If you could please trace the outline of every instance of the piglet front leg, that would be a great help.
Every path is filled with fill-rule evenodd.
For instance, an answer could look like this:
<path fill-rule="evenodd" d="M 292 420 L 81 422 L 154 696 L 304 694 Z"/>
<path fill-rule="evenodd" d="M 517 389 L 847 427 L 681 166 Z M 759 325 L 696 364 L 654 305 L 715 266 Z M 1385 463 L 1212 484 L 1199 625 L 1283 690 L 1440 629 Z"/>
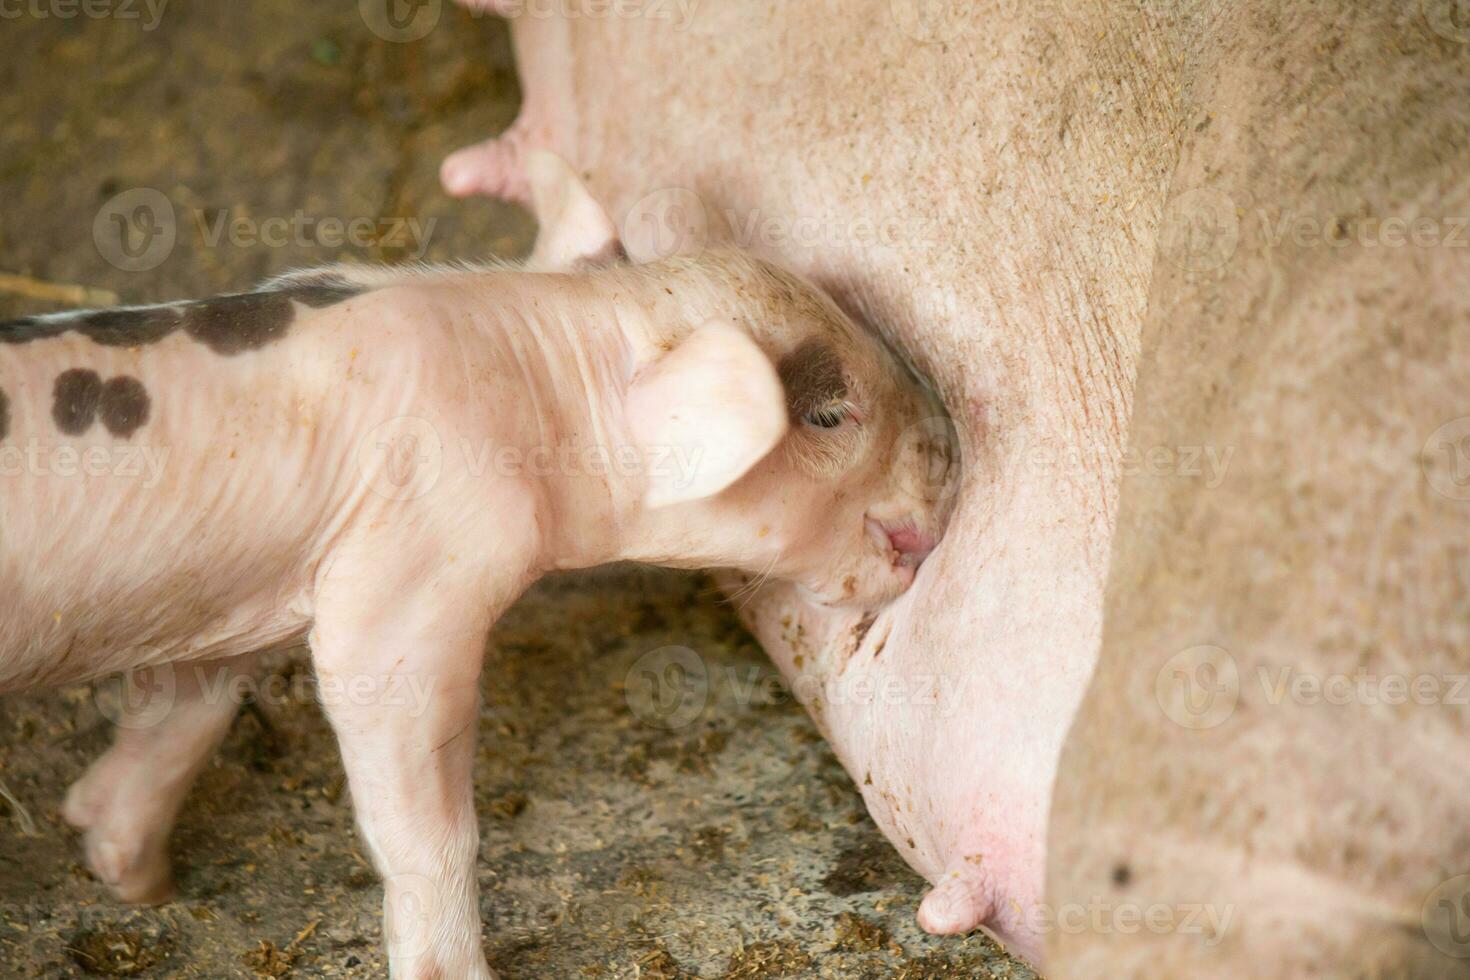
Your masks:
<path fill-rule="evenodd" d="M 385 883 L 384 932 L 393 980 L 495 980 L 482 952 L 476 869 L 479 837 L 471 785 L 479 703 L 478 682 L 488 624 L 484 586 L 426 578 L 412 585 L 396 576 L 378 577 L 355 573 L 334 576 L 321 594 L 311 644 L 325 707 L 339 740 L 359 828 Z"/>

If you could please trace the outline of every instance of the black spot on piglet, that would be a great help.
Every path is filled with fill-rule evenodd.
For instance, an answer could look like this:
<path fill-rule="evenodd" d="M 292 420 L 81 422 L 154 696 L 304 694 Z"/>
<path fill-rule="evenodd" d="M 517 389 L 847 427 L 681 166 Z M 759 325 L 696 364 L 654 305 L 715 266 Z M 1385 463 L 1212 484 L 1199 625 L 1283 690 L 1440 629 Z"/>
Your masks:
<path fill-rule="evenodd" d="M 27 317 L 0 323 L 0 343 L 13 344 L 23 344 L 60 335 L 73 326 L 66 319 L 43 319 L 35 317 Z"/>
<path fill-rule="evenodd" d="M 363 288 L 343 280 L 324 277 L 319 281 L 312 284 L 295 287 L 285 291 L 288 296 L 314 309 L 324 308 L 357 296 L 363 292 Z"/>
<path fill-rule="evenodd" d="M 172 306 L 149 307 L 103 310 L 84 315 L 77 330 L 92 341 L 107 346 L 133 347 L 157 342 L 177 330 L 181 324 L 179 308 Z"/>
<path fill-rule="evenodd" d="M 181 324 L 178 308 L 172 306 L 120 308 L 41 318 L 31 317 L 0 323 L 0 343 L 23 344 L 59 336 L 69 331 L 75 331 L 101 345 L 123 347 L 140 346 L 157 342 L 177 330 Z"/>
<path fill-rule="evenodd" d="M 101 420 L 111 434 L 125 439 L 148 421 L 150 410 L 150 401 L 144 385 L 134 377 L 120 376 L 108 380 L 103 386 L 101 394 L 100 411 Z"/>
<path fill-rule="evenodd" d="M 283 337 L 295 316 L 289 294 L 265 292 L 224 296 L 189 304 L 185 313 L 185 330 L 191 338 L 204 344 L 216 353 L 228 356 L 261 348 Z"/>
<path fill-rule="evenodd" d="M 0 390 L 0 439 L 4 439 L 8 433 L 9 423 L 9 401 L 3 390 Z"/>
<path fill-rule="evenodd" d="M 29 317 L 0 323 L 0 344 L 21 344 L 52 338 L 74 330 L 101 346 L 138 347 L 161 341 L 182 327 L 191 338 L 226 356 L 260 348 L 283 337 L 294 319 L 293 300 L 313 309 L 325 308 L 363 293 L 364 288 L 332 274 L 324 274 L 281 287 L 258 292 L 228 295 L 190 303 L 118 308 L 43 317 Z"/>
<path fill-rule="evenodd" d="M 319 281 L 282 290 L 229 295 L 190 304 L 185 309 L 184 327 L 189 336 L 207 346 L 215 352 L 227 356 L 261 348 L 282 338 L 287 332 L 295 317 L 294 300 L 314 309 L 324 308 L 358 295 L 362 288 L 341 280 L 324 277 Z"/>
<path fill-rule="evenodd" d="M 81 435 L 93 424 L 101 397 L 103 386 L 100 376 L 94 371 L 83 369 L 70 369 L 58 375 L 53 386 L 53 402 L 52 417 L 58 429 L 64 434 Z"/>
<path fill-rule="evenodd" d="M 149 419 L 150 401 L 143 384 L 134 377 L 117 376 L 104 383 L 95 371 L 84 369 L 72 369 L 59 374 L 53 386 L 53 418 L 59 430 L 66 435 L 82 435 L 91 428 L 99 414 L 105 427 L 115 436 L 128 438 Z"/>

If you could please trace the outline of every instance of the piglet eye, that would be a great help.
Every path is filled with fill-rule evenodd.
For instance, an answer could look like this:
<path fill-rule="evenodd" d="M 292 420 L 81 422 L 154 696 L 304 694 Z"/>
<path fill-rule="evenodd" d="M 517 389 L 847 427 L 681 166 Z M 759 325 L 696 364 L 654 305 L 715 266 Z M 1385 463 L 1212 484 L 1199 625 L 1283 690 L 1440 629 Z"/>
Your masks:
<path fill-rule="evenodd" d="M 815 427 L 827 429 L 837 428 L 845 421 L 847 414 L 844 406 L 839 403 L 821 406 L 811 410 L 804 414 L 803 418 L 806 423 Z"/>

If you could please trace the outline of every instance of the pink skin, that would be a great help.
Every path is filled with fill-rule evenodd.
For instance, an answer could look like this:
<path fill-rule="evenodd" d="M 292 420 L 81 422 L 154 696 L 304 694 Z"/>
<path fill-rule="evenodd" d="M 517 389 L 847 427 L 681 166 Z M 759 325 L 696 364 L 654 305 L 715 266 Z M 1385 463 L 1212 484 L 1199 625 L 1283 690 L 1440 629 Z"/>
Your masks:
<path fill-rule="evenodd" d="M 1383 4 L 1211 4 L 967 3 L 962 0 L 845 0 L 844 4 L 707 2 L 684 31 L 650 16 L 590 16 L 592 3 L 567 0 L 568 17 L 519 17 L 511 22 L 527 103 L 510 145 L 538 132 L 582 173 L 624 228 L 657 193 L 676 191 L 681 215 L 704 208 L 694 244 L 733 239 L 805 272 L 896 344 L 934 383 L 955 424 L 966 471 L 947 534 L 906 595 L 872 619 L 815 605 L 793 587 L 765 589 L 746 609 L 769 654 L 801 692 L 893 844 L 935 887 L 917 913 L 928 930 L 960 933 L 984 922 L 1033 960 L 1049 945 L 1057 976 L 1445 976 L 1462 963 L 1429 948 L 1418 920 L 1439 905 L 1462 953 L 1461 896 L 1428 891 L 1464 873 L 1462 794 L 1445 783 L 1466 725 L 1452 710 L 1371 712 L 1252 701 L 1246 678 L 1289 665 L 1315 676 L 1342 671 L 1464 670 L 1463 607 L 1464 499 L 1425 487 L 1426 436 L 1463 413 L 1463 248 L 1399 248 L 1349 233 L 1317 248 L 1280 230 L 1316 216 L 1320 230 L 1465 211 L 1465 33 L 1451 2 Z M 1241 709 L 1212 731 L 1189 731 L 1159 712 L 1154 683 L 1176 652 L 1217 641 L 1239 659 Z M 1260 917 L 1208 953 L 1195 933 L 1164 937 L 1155 928 L 1057 928 L 1099 897 L 1129 911 L 1188 903 Z M 1200 445 L 1242 450 L 1227 482 L 1207 485 L 1157 458 Z M 1149 343 L 1131 458 L 1126 455 L 1141 330 Z M 961 693 L 954 711 L 913 695 L 924 676 Z M 504 183 L 504 157 L 488 152 L 464 186 Z M 908 692 L 894 703 L 851 697 L 856 680 Z M 1129 467 L 1127 533 L 1114 543 L 1120 477 Z"/>
<path fill-rule="evenodd" d="M 512 26 L 526 103 L 506 142 L 452 158 L 452 189 L 505 186 L 524 140 L 538 136 L 584 174 L 621 228 L 642 228 L 659 193 L 678 192 L 680 216 L 700 208 L 692 245 L 734 239 L 806 272 L 894 342 L 934 383 L 954 424 L 965 471 L 948 531 L 903 598 L 870 616 L 815 604 L 798 587 L 771 586 L 745 607 L 752 628 L 797 690 L 814 690 L 809 706 L 894 846 L 935 888 L 917 912 L 924 928 L 948 935 L 987 924 L 1017 952 L 1036 959 L 1044 940 L 1033 924 L 1043 896 L 1047 825 L 1060 748 L 1095 663 L 1136 347 L 1169 157 L 1170 105 L 1149 73 L 1159 58 L 1140 12 L 1087 5 L 913 4 L 852 0 L 838 17 L 825 4 L 705 4 L 683 32 L 653 17 L 516 17 Z M 895 553 L 921 554 L 927 545 L 893 525 Z M 852 695 L 870 685 L 899 693 L 889 701 Z"/>
<path fill-rule="evenodd" d="M 528 154 L 533 148 L 563 153 L 562 134 L 570 124 L 570 106 L 556 99 L 553 90 L 538 87 L 525 93 L 521 111 L 511 126 L 498 136 L 454 152 L 441 165 L 440 176 L 446 191 L 457 198 L 485 194 L 530 206 L 532 191 Z M 516 3 L 493 0 L 471 0 L 465 5 L 505 16 L 515 11 Z M 563 27 L 559 20 L 538 18 L 527 30 L 555 34 Z"/>
<path fill-rule="evenodd" d="M 924 534 L 912 528 L 904 527 L 886 527 L 880 523 L 875 522 L 875 526 L 884 534 L 893 550 L 899 554 L 903 561 L 917 565 L 934 550 L 936 542 L 932 536 Z"/>
<path fill-rule="evenodd" d="M 72 330 L 0 347 L 0 382 L 10 399 L 10 437 L 56 440 L 51 384 L 61 370 L 87 364 L 102 377 L 130 376 L 159 396 L 145 426 L 123 437 L 95 424 L 75 447 L 168 446 L 168 462 L 151 485 L 121 474 L 80 482 L 29 471 L 6 479 L 0 499 L 7 563 L 0 599 L 0 691 L 127 671 L 145 697 L 120 714 L 116 743 L 69 792 L 64 816 L 83 831 L 91 868 L 126 901 L 157 902 L 171 895 L 167 835 L 190 784 L 236 713 L 228 682 L 250 668 L 247 653 L 306 635 L 346 766 L 360 830 L 385 883 L 385 927 L 392 975 L 400 980 L 492 976 L 481 951 L 475 871 L 478 833 L 471 782 L 481 661 L 486 634 L 498 615 L 542 572 L 628 559 L 681 567 L 730 567 L 791 582 L 831 609 L 873 606 L 898 596 L 913 582 L 919 549 L 943 529 L 945 484 L 921 468 L 932 444 L 907 467 L 892 466 L 936 406 L 895 361 L 810 284 L 737 251 L 648 267 L 594 266 L 619 250 L 607 219 L 560 161 L 538 156 L 527 177 L 533 200 L 546 204 L 538 262 L 529 269 L 375 270 L 355 266 L 285 277 L 268 290 L 344 281 L 363 291 L 319 308 L 296 302 L 289 329 L 263 345 L 221 356 L 185 329 L 136 347 L 101 345 Z M 557 464 L 600 450 L 618 465 Z"/>
<path fill-rule="evenodd" d="M 526 205 L 530 205 L 530 187 L 524 176 L 526 150 L 535 147 L 545 148 L 554 145 L 549 132 L 534 125 L 523 112 L 509 130 L 499 137 L 459 150 L 445 160 L 441 168 L 441 179 L 447 191 L 455 196 L 489 195 Z"/>

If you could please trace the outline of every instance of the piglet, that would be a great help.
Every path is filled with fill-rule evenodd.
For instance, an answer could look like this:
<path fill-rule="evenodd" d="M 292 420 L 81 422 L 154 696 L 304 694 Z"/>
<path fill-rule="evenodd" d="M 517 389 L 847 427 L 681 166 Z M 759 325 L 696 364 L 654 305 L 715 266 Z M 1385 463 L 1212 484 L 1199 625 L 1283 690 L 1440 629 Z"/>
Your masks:
<path fill-rule="evenodd" d="M 895 358 L 807 281 L 743 253 L 723 250 L 636 267 L 623 261 L 612 224 L 560 160 L 541 154 L 528 167 L 543 231 L 528 266 L 394 269 L 337 267 L 274 279 L 255 291 L 194 302 L 31 317 L 0 326 L 0 691 L 77 682 L 124 670 L 142 696 L 121 713 L 115 745 L 70 789 L 63 815 L 83 831 L 90 868 L 125 901 L 158 902 L 172 894 L 166 839 L 191 781 L 231 723 L 236 700 L 219 695 L 231 676 L 251 670 L 250 653 L 306 637 L 329 718 L 339 738 L 360 831 L 385 882 L 385 930 L 394 978 L 485 978 L 475 871 L 478 831 L 471 787 L 482 655 L 493 622 L 542 573 L 626 559 L 679 567 L 722 567 L 789 580 L 822 604 L 875 606 L 903 592 L 941 527 L 924 460 L 903 445 L 938 408 Z M 429 693 L 421 711 L 405 709 L 404 689 Z M 132 454 L 157 465 L 125 467 Z"/>

